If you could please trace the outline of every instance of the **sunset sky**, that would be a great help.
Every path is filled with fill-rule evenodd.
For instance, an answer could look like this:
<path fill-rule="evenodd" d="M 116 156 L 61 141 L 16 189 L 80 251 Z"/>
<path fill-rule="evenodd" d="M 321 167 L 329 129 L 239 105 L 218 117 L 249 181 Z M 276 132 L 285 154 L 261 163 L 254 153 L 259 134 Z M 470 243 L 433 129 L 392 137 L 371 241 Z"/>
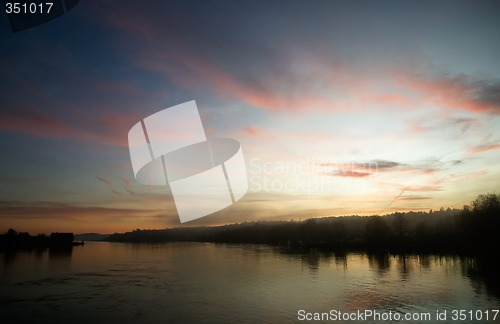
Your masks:
<path fill-rule="evenodd" d="M 249 191 L 239 202 L 221 211 L 182 226 L 212 225 L 257 220 L 284 220 L 326 216 L 383 214 L 399 211 L 460 208 L 482 193 L 499 192 L 500 176 L 500 3 L 496 1 L 109 1 L 81 1 L 73 10 L 53 21 L 25 31 L 12 34 L 5 14 L 0 20 L 0 233 L 12 228 L 32 234 L 57 231 L 113 233 L 141 229 L 181 226 L 168 187 L 144 186 L 134 181 L 127 140 L 128 130 L 141 119 L 170 106 L 196 99 L 208 137 L 231 137 L 241 142 L 247 165 Z"/>

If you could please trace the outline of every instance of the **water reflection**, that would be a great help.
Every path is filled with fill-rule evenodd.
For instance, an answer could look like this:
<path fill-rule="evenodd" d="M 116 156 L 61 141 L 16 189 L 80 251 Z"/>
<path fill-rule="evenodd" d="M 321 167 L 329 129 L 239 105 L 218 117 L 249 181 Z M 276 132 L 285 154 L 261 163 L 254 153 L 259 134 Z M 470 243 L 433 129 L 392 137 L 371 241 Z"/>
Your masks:
<path fill-rule="evenodd" d="M 305 254 L 301 256 L 302 261 L 306 263 L 311 271 L 316 273 L 319 267 L 321 254 L 317 251 L 312 251 L 309 253 Z"/>
<path fill-rule="evenodd" d="M 496 275 L 498 268 L 493 259 L 447 255 L 375 253 L 305 249 L 293 249 L 260 245 L 243 245 L 196 243 L 154 244 L 90 243 L 82 247 L 74 247 L 70 250 L 0 252 L 0 311 L 30 322 L 40 317 L 52 319 L 54 309 L 60 309 L 58 320 L 71 319 L 76 312 L 82 322 L 102 320 L 116 322 L 149 319 L 153 322 L 205 322 L 208 317 L 214 322 L 262 322 L 264 318 L 269 322 L 287 322 L 296 320 L 297 310 L 321 311 L 336 309 L 343 311 L 373 309 L 398 312 L 431 311 L 454 308 L 489 309 L 497 307 L 500 300 L 500 282 Z"/>
<path fill-rule="evenodd" d="M 419 260 L 420 267 L 424 269 L 430 269 L 430 264 L 431 266 L 430 259 L 429 255 L 423 254 L 425 255 L 420 255 L 418 256 Z"/>
<path fill-rule="evenodd" d="M 71 268 L 71 262 L 73 247 L 69 246 L 70 247 L 58 248 L 49 248 L 48 259 L 48 263 L 49 271 L 55 274 L 63 274 L 69 272 Z"/>
<path fill-rule="evenodd" d="M 342 266 L 342 267 L 345 271 L 347 268 L 348 263 L 347 262 L 347 256 L 348 256 L 347 252 L 343 251 L 339 251 L 341 252 L 335 252 L 334 256 L 335 264 L 338 266 Z"/>
<path fill-rule="evenodd" d="M 2 258 L 3 264 L 6 268 L 11 264 L 12 264 L 16 263 L 19 257 L 25 256 L 29 257 L 33 256 L 35 260 L 41 260 L 44 256 L 48 249 L 42 248 L 39 249 L 21 250 L 8 250 L 0 252 L 0 257 Z"/>
<path fill-rule="evenodd" d="M 382 275 L 389 270 L 391 265 L 391 261 L 389 257 L 389 253 L 383 252 L 379 252 L 381 253 L 368 253 L 367 255 L 370 268 L 374 270 L 380 275 Z"/>
<path fill-rule="evenodd" d="M 392 272 L 397 273 L 400 281 L 409 281 L 417 270 L 431 271 L 437 267 L 441 267 L 449 273 L 453 273 L 457 272 L 470 282 L 478 294 L 486 292 L 487 294 L 496 298 L 500 298 L 500 277 L 498 273 L 500 269 L 495 257 L 476 256 L 474 257 L 469 256 L 418 254 L 393 254 L 385 252 L 354 253 L 345 251 L 328 252 L 314 249 L 310 250 L 303 250 L 278 248 L 274 251 L 289 258 L 300 258 L 303 269 L 305 265 L 312 273 L 317 273 L 321 268 L 333 263 L 336 267 L 347 271 L 352 270 L 359 266 L 359 262 L 350 262 L 360 257 L 366 257 L 368 266 L 378 277 L 382 277 L 386 276 Z"/>
<path fill-rule="evenodd" d="M 18 254 L 16 251 L 5 251 L 3 254 L 3 263 L 6 267 L 10 264 L 14 262 Z"/>
<path fill-rule="evenodd" d="M 309 269 L 311 273 L 315 273 L 319 270 L 321 263 L 330 263 L 331 260 L 338 267 L 342 268 L 347 269 L 348 256 L 348 252 L 344 251 L 334 251 L 336 252 L 313 249 L 303 250 L 301 249 L 277 248 L 274 251 L 282 256 L 286 256 L 290 260 L 300 259 L 303 269 L 305 265 Z"/>
<path fill-rule="evenodd" d="M 396 257 L 397 261 L 397 268 L 400 275 L 401 280 L 408 280 L 409 278 L 410 273 L 412 270 L 412 263 L 416 261 L 417 262 L 419 261 L 414 259 L 416 258 L 407 255 L 405 254 L 401 254 L 403 255 L 399 255 Z"/>
<path fill-rule="evenodd" d="M 465 258 L 461 258 L 463 267 L 462 270 L 465 276 L 470 279 L 472 285 L 478 294 L 485 290 L 486 290 L 487 294 L 500 298 L 500 280 L 498 263 L 495 257 L 485 258 L 487 257 L 479 258 L 473 258 L 467 257 Z"/>
<path fill-rule="evenodd" d="M 70 260 L 73 251 L 73 247 L 71 245 L 70 247 L 58 248 L 50 248 L 49 251 L 49 260 L 57 261 L 58 260 L 63 259 Z"/>

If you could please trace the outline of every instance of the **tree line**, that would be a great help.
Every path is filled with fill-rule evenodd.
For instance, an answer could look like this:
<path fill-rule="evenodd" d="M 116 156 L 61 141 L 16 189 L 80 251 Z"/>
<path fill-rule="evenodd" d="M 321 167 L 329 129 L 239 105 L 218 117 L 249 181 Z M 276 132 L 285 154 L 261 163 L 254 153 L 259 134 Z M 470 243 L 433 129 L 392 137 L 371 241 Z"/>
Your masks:
<path fill-rule="evenodd" d="M 371 249 L 429 251 L 457 251 L 491 252 L 491 247 L 500 246 L 500 236 L 497 232 L 500 224 L 500 195 L 491 193 L 480 195 L 462 209 L 441 209 L 437 211 L 395 213 L 382 216 L 350 216 L 315 218 L 302 221 L 260 221 L 209 227 L 187 227 L 158 230 L 136 230 L 121 234 L 115 233 L 105 240 L 115 242 L 151 242 L 194 241 L 225 243 L 279 244 L 290 247 L 319 247 L 345 249 Z"/>

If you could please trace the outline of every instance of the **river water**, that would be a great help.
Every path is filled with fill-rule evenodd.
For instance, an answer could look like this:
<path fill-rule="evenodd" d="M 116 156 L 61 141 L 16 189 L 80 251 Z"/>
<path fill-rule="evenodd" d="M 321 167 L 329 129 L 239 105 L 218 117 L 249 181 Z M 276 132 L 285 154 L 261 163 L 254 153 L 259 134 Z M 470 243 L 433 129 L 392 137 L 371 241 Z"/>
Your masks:
<path fill-rule="evenodd" d="M 315 251 L 296 251 L 261 245 L 240 245 L 201 243 L 135 244 L 98 242 L 89 242 L 70 251 L 30 251 L 0 252 L 0 322 L 41 321 L 56 323 L 120 323 L 127 322 L 150 323 L 242 323 L 271 323 L 298 322 L 319 316 L 323 321 L 344 322 L 354 319 L 366 322 L 436 322 L 440 315 L 440 323 L 453 322 L 462 315 L 462 323 L 485 322 L 486 316 L 492 321 L 496 309 L 500 309 L 500 284 L 495 269 L 487 268 L 481 260 L 454 256 L 369 254 L 365 253 L 339 253 Z M 500 322 L 500 313 L 494 321 Z"/>

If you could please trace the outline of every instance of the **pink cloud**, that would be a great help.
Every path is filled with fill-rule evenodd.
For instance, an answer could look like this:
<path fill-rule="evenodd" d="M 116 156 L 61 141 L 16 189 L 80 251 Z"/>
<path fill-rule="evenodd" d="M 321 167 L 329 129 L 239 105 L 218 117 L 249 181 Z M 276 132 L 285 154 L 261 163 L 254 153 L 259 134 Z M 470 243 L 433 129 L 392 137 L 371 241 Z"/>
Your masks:
<path fill-rule="evenodd" d="M 126 186 L 130 186 L 132 184 L 132 180 L 127 178 L 120 178 L 120 179 L 123 183 Z"/>
<path fill-rule="evenodd" d="M 414 132 L 419 134 L 422 133 L 423 133 L 429 130 L 428 128 L 421 125 L 420 123 L 416 122 L 409 122 L 409 126 Z"/>
<path fill-rule="evenodd" d="M 432 199 L 432 197 L 422 196 L 399 196 L 401 197 L 397 197 L 396 200 L 402 200 L 406 201 L 411 200 L 427 200 Z"/>
<path fill-rule="evenodd" d="M 111 187 L 115 186 L 114 185 L 112 180 L 107 178 L 101 177 L 96 177 L 98 180 L 102 182 Z"/>
<path fill-rule="evenodd" d="M 96 177 L 98 180 L 106 184 L 109 188 L 110 192 L 116 195 L 122 195 L 122 192 L 121 192 L 116 188 L 114 183 L 111 179 L 102 177 Z M 130 194 L 135 194 L 135 192 L 130 188 L 132 184 L 132 180 L 131 180 L 127 178 L 119 178 L 120 180 L 123 184 L 123 189 Z"/>
<path fill-rule="evenodd" d="M 476 154 L 481 153 L 488 152 L 500 149 L 500 144 L 487 144 L 483 145 L 480 145 L 472 148 L 467 151 L 472 154 Z"/>
<path fill-rule="evenodd" d="M 393 161 L 383 160 L 372 160 L 361 163 L 360 162 L 344 163 L 332 163 L 328 162 L 324 163 L 319 163 L 318 166 L 323 168 L 323 174 L 346 177 L 366 177 L 383 172 L 402 172 L 409 173 L 432 174 L 438 170 L 438 169 L 428 165 L 413 165 L 405 164 Z"/>
<path fill-rule="evenodd" d="M 33 69 L 33 73 L 28 79 L 19 77 L 19 72 L 11 68 L 6 69 L 5 73 L 10 82 L 5 91 L 5 96 L 2 109 L 0 113 L 0 131 L 25 134 L 43 138 L 54 138 L 82 142 L 95 142 L 102 144 L 121 146 L 127 146 L 127 134 L 130 127 L 142 117 L 138 111 L 137 107 L 149 106 L 144 98 L 149 89 L 142 89 L 132 82 L 115 79 L 96 80 L 84 75 L 69 80 L 64 94 L 55 95 L 50 88 L 44 87 L 44 80 L 40 74 L 41 70 L 37 67 Z M 47 55 L 41 53 L 37 56 L 43 61 Z M 54 92 L 60 91 L 56 85 Z M 161 92 L 160 97 L 165 95 Z M 32 66 L 28 65 L 26 69 Z M 154 103 L 149 105 L 153 107 Z"/>
<path fill-rule="evenodd" d="M 435 191 L 442 191 L 442 187 L 438 186 L 408 186 L 403 188 L 406 191 L 420 192 Z"/>
<path fill-rule="evenodd" d="M 340 170 L 330 175 L 344 177 L 349 177 L 360 178 L 367 177 L 371 175 L 372 174 L 367 172 L 353 171 L 342 171 Z"/>
<path fill-rule="evenodd" d="M 157 28 L 162 24 L 155 19 L 146 20 L 140 15 L 129 12 L 119 12 L 111 19 L 105 20 L 105 24 L 110 24 L 119 30 L 146 43 L 148 49 L 137 53 L 135 58 L 137 66 L 155 73 L 161 73 L 178 84 L 187 87 L 197 87 L 209 88 L 222 95 L 242 101 L 254 107 L 276 111 L 289 110 L 313 110 L 323 109 L 327 110 L 350 109 L 351 102 L 342 102 L 338 96 L 333 96 L 329 88 L 333 85 L 338 89 L 341 82 L 343 88 L 349 88 L 359 92 L 361 88 L 362 80 L 356 80 L 346 68 L 326 55 L 322 57 L 324 61 L 312 67 L 305 67 L 313 70 L 303 72 L 310 75 L 313 71 L 321 72 L 314 81 L 303 82 L 308 76 L 291 74 L 287 72 L 282 76 L 275 73 L 265 73 L 257 79 L 243 77 L 212 60 L 208 55 L 201 55 L 194 49 L 192 44 L 186 43 L 184 36 L 168 28 Z M 170 42 L 150 44 L 148 40 L 153 36 L 160 39 L 167 38 Z M 128 17 L 132 15 L 135 16 L 132 23 Z M 162 35 L 158 34 L 158 30 L 162 30 Z M 309 61 L 314 61 L 315 57 L 311 57 Z M 279 59 L 275 57 L 270 61 Z"/>
<path fill-rule="evenodd" d="M 132 180 L 127 178 L 120 178 L 121 182 L 122 181 L 125 191 L 126 191 L 130 194 L 135 194 L 135 192 L 130 188 L 132 184 Z"/>
<path fill-rule="evenodd" d="M 249 136 L 253 136 L 251 137 L 258 135 L 259 131 L 257 130 L 256 126 L 248 126 L 243 129 L 244 133 Z"/>
<path fill-rule="evenodd" d="M 262 138 L 270 140 L 275 139 L 277 138 L 276 134 L 269 130 L 255 125 L 249 125 L 242 130 L 244 134 L 250 137 Z"/>
<path fill-rule="evenodd" d="M 208 87 L 220 94 L 244 102 L 253 107 L 275 111 L 345 110 L 352 108 L 352 102 L 330 94 L 326 95 L 324 89 L 342 87 L 343 93 L 353 97 L 357 96 L 362 97 L 362 89 L 359 82 L 352 80 L 344 80 L 333 78 L 326 70 L 317 76 L 319 81 L 312 83 L 303 83 L 300 77 L 291 75 L 287 78 L 276 80 L 274 74 L 264 75 L 257 82 L 237 76 L 215 63 L 206 58 L 197 56 L 180 50 L 169 54 L 164 54 L 168 51 L 158 48 L 147 52 L 143 52 L 137 60 L 139 66 L 155 72 L 160 72 L 181 85 L 187 87 L 197 86 L 202 87 Z M 331 74 L 340 74 L 339 68 Z M 319 83 L 323 83 L 320 88 Z"/>
<path fill-rule="evenodd" d="M 431 76 L 423 74 L 418 74 L 407 71 L 399 71 L 397 78 L 406 88 L 411 90 L 420 95 L 419 102 L 434 102 L 444 107 L 454 109 L 461 109 L 481 113 L 500 113 L 500 102 L 497 97 L 500 90 L 500 84 L 492 80 L 483 79 L 478 79 L 468 75 L 455 75 L 443 74 L 436 76 Z"/>
<path fill-rule="evenodd" d="M 435 77 L 428 74 L 416 73 L 411 68 L 381 67 L 360 70 L 348 60 L 342 61 L 328 49 L 318 44 L 309 44 L 311 49 L 305 54 L 298 58 L 283 51 L 279 53 L 264 53 L 261 58 L 267 65 L 271 66 L 287 62 L 283 66 L 294 66 L 281 71 L 266 70 L 256 76 L 249 77 L 239 71 L 234 71 L 207 55 L 201 55 L 197 48 L 209 48 L 216 45 L 192 31 L 191 26 L 175 21 L 179 28 L 174 29 L 159 15 L 148 17 L 143 13 L 144 7 L 139 5 L 132 8 L 120 7 L 111 2 L 106 3 L 92 8 L 101 22 L 114 27 L 128 37 L 133 37 L 145 43 L 147 50 L 137 53 L 135 59 L 138 66 L 164 75 L 178 84 L 187 87 L 209 88 L 220 94 L 246 103 L 254 107 L 274 111 L 293 111 L 332 110 L 384 108 L 390 108 L 394 106 L 412 108 L 423 103 L 434 102 L 445 107 L 481 112 L 499 112 L 500 103 L 495 95 L 500 87 L 497 82 L 476 79 L 471 76 L 442 74 Z M 166 41 L 153 43 L 151 39 L 163 39 Z M 110 10 L 102 10 L 104 5 Z"/>
<path fill-rule="evenodd" d="M 71 107 L 72 115 L 71 121 L 69 118 L 63 119 L 55 115 L 51 115 L 32 109 L 20 109 L 14 112 L 0 113 L 0 131 L 5 131 L 15 133 L 20 133 L 43 138 L 53 138 L 71 140 L 81 142 L 92 142 L 123 147 L 128 147 L 128 140 L 127 135 L 130 128 L 145 116 L 141 116 L 137 113 L 132 113 L 124 111 L 112 111 L 107 107 L 99 108 L 94 106 L 95 112 L 89 112 L 89 110 L 79 106 L 70 104 L 65 106 Z M 64 105 L 62 102 L 58 105 Z"/>
<path fill-rule="evenodd" d="M 61 120 L 43 113 L 34 109 L 24 109 L 21 107 L 17 110 L 0 114 L 0 130 L 19 133 L 24 133 L 36 136 L 49 137 L 55 138 L 67 136 L 74 132 L 75 128 L 71 125 Z"/>

